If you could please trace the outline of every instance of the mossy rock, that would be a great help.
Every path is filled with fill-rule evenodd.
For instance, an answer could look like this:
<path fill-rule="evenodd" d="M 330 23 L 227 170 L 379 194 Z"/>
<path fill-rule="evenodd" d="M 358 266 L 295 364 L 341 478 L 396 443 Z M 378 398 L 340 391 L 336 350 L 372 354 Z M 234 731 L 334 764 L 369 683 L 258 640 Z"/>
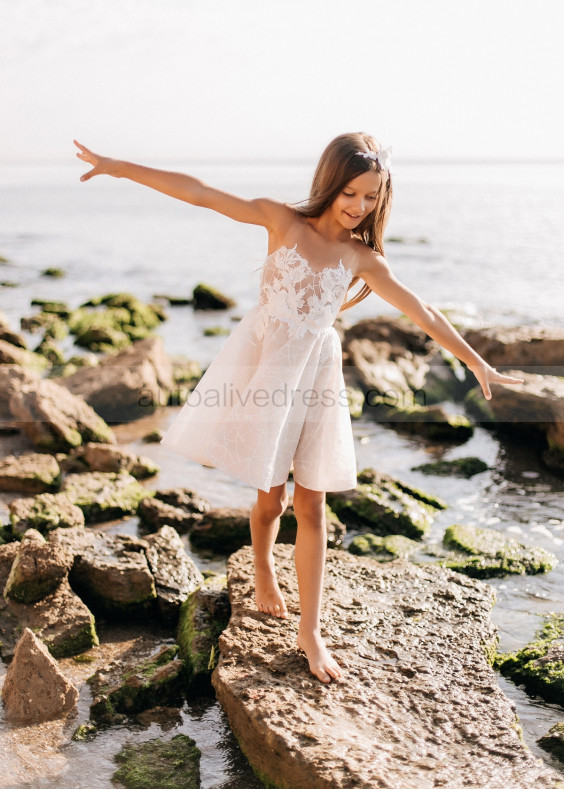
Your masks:
<path fill-rule="evenodd" d="M 186 680 L 184 664 L 178 657 L 178 645 L 162 645 L 155 653 L 133 666 L 121 669 L 99 671 L 86 680 L 92 689 L 94 698 L 90 708 L 91 718 L 97 723 L 112 724 L 119 719 L 119 714 L 131 715 L 164 703 L 179 699 L 184 692 Z"/>
<path fill-rule="evenodd" d="M 364 405 L 364 394 L 361 388 L 348 385 L 346 387 L 347 400 L 349 411 L 352 419 L 360 419 L 362 416 Z"/>
<path fill-rule="evenodd" d="M 224 327 L 218 326 L 206 327 L 203 332 L 204 336 L 213 336 L 230 335 L 230 329 Z"/>
<path fill-rule="evenodd" d="M 546 701 L 564 705 L 564 614 L 553 614 L 546 618 L 542 627 L 537 633 L 533 641 L 518 651 L 497 655 L 494 666 L 505 676 L 510 678 L 517 685 L 523 684 L 528 694 L 541 696 Z"/>
<path fill-rule="evenodd" d="M 193 290 L 192 301 L 193 299 L 193 305 L 196 310 L 210 310 L 227 309 L 236 305 L 235 301 L 221 293 L 220 291 L 204 283 L 199 283 Z"/>
<path fill-rule="evenodd" d="M 369 556 L 388 555 L 389 558 L 401 558 L 406 559 L 417 550 L 420 546 L 417 542 L 402 535 L 390 535 L 383 537 L 376 536 L 370 533 L 355 536 L 349 545 L 348 549 L 350 553 L 362 556 Z"/>
<path fill-rule="evenodd" d="M 420 471 L 424 474 L 442 476 L 452 476 L 466 478 L 468 479 L 473 476 L 489 469 L 488 464 L 476 457 L 471 456 L 452 460 L 443 460 L 422 464 L 418 466 L 412 467 L 412 471 Z"/>
<path fill-rule="evenodd" d="M 355 489 L 343 492 L 330 492 L 326 494 L 327 502 L 341 521 L 352 528 L 367 529 L 373 534 L 382 537 L 389 535 L 400 535 L 417 540 L 426 537 L 437 511 L 446 506 L 441 501 L 425 494 L 389 476 L 368 469 L 362 471 L 358 477 L 359 482 Z"/>
<path fill-rule="evenodd" d="M 488 402 L 484 397 L 481 387 L 477 386 L 469 390 L 464 397 L 464 405 L 468 414 L 478 421 L 488 423 L 496 423 L 497 419 L 492 409 L 489 407 Z"/>
<path fill-rule="evenodd" d="M 63 269 L 55 267 L 50 267 L 41 272 L 42 276 L 56 278 L 61 278 L 65 276 L 65 273 Z"/>
<path fill-rule="evenodd" d="M 182 606 L 180 612 L 177 639 L 179 646 L 179 652 L 187 670 L 189 683 L 192 688 L 207 691 L 211 689 L 211 674 L 216 665 L 219 655 L 218 638 L 227 625 L 230 617 L 230 606 L 227 585 L 227 578 L 225 574 L 208 576 L 200 587 L 190 594 Z"/>
<path fill-rule="evenodd" d="M 454 415 L 447 414 L 440 406 L 421 406 L 415 403 L 408 407 L 401 408 L 382 405 L 376 407 L 374 413 L 379 421 L 393 424 L 397 429 L 436 440 L 444 440 L 459 443 L 465 442 L 473 435 L 474 427 L 468 418 L 462 414 Z"/>
<path fill-rule="evenodd" d="M 51 340 L 45 339 L 35 348 L 35 353 L 42 355 L 54 366 L 62 366 L 65 362 L 65 357 L 63 351 Z"/>
<path fill-rule="evenodd" d="M 550 753 L 564 764 L 564 722 L 559 722 L 551 727 L 549 731 L 543 736 L 537 740 L 537 743 L 546 751 Z"/>
<path fill-rule="evenodd" d="M 85 519 L 82 510 L 71 502 L 65 493 L 43 493 L 31 498 L 13 500 L 10 504 L 10 518 L 13 535 L 23 535 L 27 529 L 33 528 L 44 534 L 59 527 L 77 527 L 84 526 Z"/>
<path fill-rule="evenodd" d="M 508 538 L 499 531 L 485 528 L 456 524 L 451 526 L 446 530 L 443 540 L 444 547 L 456 552 L 439 561 L 439 565 L 465 574 L 474 578 L 486 578 L 511 574 L 535 574 L 549 572 L 558 562 L 557 558 L 551 553 L 540 547 L 534 547 L 523 544 L 512 538 Z"/>
<path fill-rule="evenodd" d="M 95 737 L 98 732 L 98 729 L 96 725 L 90 722 L 84 722 L 76 728 L 71 738 L 73 741 L 86 742 L 91 741 Z"/>
<path fill-rule="evenodd" d="M 51 300 L 46 300 L 37 298 L 31 299 L 31 305 L 41 307 L 41 311 L 45 313 L 51 313 L 57 315 L 61 318 L 65 319 L 69 318 L 72 312 L 66 303 L 62 302 L 58 302 Z"/>
<path fill-rule="evenodd" d="M 200 775 L 199 764 L 201 753 L 192 739 L 181 733 L 167 742 L 157 739 L 125 746 L 113 759 L 122 766 L 112 775 L 112 780 L 130 788 L 200 788 Z"/>
<path fill-rule="evenodd" d="M 69 499 L 83 511 L 86 523 L 111 520 L 123 516 L 135 513 L 142 499 L 147 496 L 153 496 L 154 492 L 147 490 L 129 473 L 122 471 L 118 473 L 109 473 L 95 472 L 80 474 L 70 474 L 66 477 L 61 492 L 66 494 Z"/>

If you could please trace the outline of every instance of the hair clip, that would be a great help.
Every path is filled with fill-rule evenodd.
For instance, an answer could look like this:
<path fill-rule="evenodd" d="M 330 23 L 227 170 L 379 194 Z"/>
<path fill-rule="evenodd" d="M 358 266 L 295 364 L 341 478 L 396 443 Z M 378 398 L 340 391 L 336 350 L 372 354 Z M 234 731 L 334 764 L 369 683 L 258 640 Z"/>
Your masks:
<path fill-rule="evenodd" d="M 383 171 L 384 170 L 390 172 L 392 147 L 384 148 L 380 145 L 378 153 L 371 150 L 365 151 L 358 151 L 356 154 L 370 160 L 377 161 Z"/>

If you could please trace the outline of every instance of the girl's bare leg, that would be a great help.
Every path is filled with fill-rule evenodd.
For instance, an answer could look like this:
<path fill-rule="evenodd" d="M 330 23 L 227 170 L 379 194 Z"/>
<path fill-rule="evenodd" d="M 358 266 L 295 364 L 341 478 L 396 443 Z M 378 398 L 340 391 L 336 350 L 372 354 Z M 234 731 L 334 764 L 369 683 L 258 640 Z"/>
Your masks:
<path fill-rule="evenodd" d="M 263 612 L 284 618 L 288 615 L 287 608 L 276 578 L 273 548 L 279 529 L 281 515 L 286 509 L 289 500 L 285 483 L 271 488 L 269 492 L 258 489 L 257 503 L 251 508 L 250 521 L 252 543 L 254 554 L 255 576 L 255 597 L 257 608 Z"/>
<path fill-rule="evenodd" d="M 324 682 L 330 682 L 331 678 L 340 678 L 343 673 L 340 667 L 330 654 L 321 636 L 320 629 L 321 606 L 326 547 L 325 493 L 304 488 L 295 482 L 293 504 L 298 524 L 295 552 L 295 561 L 300 599 L 301 615 L 297 640 L 298 645 L 307 655 L 311 672 Z"/>

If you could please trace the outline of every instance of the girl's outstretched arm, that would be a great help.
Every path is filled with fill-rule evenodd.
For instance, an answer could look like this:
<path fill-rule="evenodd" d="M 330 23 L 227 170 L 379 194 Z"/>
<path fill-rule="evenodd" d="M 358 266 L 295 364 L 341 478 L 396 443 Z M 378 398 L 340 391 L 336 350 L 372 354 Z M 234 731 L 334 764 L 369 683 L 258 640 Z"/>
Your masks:
<path fill-rule="evenodd" d="M 288 223 L 292 210 L 284 204 L 265 198 L 247 200 L 211 187 L 195 177 L 180 173 L 151 168 L 125 161 L 100 156 L 75 140 L 75 145 L 80 149 L 76 156 L 82 161 L 92 165 L 92 169 L 81 176 L 80 181 L 86 181 L 97 175 L 108 175 L 119 178 L 125 178 L 196 206 L 209 208 L 240 222 L 259 225 L 271 230 Z"/>
<path fill-rule="evenodd" d="M 424 302 L 412 291 L 394 277 L 384 257 L 367 249 L 357 273 L 373 291 L 401 311 L 417 324 L 429 335 L 469 367 L 479 381 L 486 399 L 491 399 L 490 383 L 514 384 L 523 383 L 523 379 L 500 374 L 473 350 L 441 312 L 431 305 Z"/>

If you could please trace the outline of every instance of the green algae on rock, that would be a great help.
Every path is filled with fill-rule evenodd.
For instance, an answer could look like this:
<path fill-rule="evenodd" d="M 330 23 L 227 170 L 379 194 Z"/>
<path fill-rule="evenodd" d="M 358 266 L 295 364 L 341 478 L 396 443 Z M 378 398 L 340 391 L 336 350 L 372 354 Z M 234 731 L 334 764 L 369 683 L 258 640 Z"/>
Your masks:
<path fill-rule="evenodd" d="M 170 741 L 163 742 L 160 738 L 140 743 L 126 745 L 113 759 L 123 765 L 113 774 L 112 779 L 129 788 L 200 788 L 200 775 L 199 764 L 201 753 L 192 739 L 183 734 L 175 735 Z"/>
<path fill-rule="evenodd" d="M 44 534 L 56 528 L 80 527 L 84 526 L 85 521 L 83 512 L 78 506 L 73 504 L 64 492 L 53 494 L 45 493 L 29 498 L 20 498 L 13 500 L 9 503 L 10 517 L 12 531 L 15 536 L 24 534 L 27 529 L 33 528 Z"/>
<path fill-rule="evenodd" d="M 199 310 L 209 310 L 226 309 L 235 306 L 237 302 L 223 294 L 218 290 L 204 283 L 199 283 L 194 287 L 192 296 L 194 309 Z"/>
<path fill-rule="evenodd" d="M 476 457 L 472 456 L 450 460 L 443 460 L 427 463 L 412 467 L 412 471 L 420 471 L 425 474 L 444 476 L 451 476 L 469 478 L 476 474 L 486 471 L 489 467 L 487 463 Z"/>
<path fill-rule="evenodd" d="M 415 541 L 402 535 L 390 535 L 383 537 L 379 537 L 367 532 L 367 534 L 355 536 L 349 545 L 348 549 L 351 554 L 360 555 L 387 555 L 391 558 L 407 558 L 419 548 L 419 544 Z"/>
<path fill-rule="evenodd" d="M 551 727 L 549 731 L 543 736 L 536 741 L 541 747 L 555 756 L 559 760 L 564 764 L 564 722 L 559 722 Z"/>
<path fill-rule="evenodd" d="M 443 502 L 391 477 L 366 468 L 358 476 L 359 482 L 355 489 L 343 492 L 330 492 L 326 494 L 327 502 L 340 519 L 348 526 L 356 528 L 367 528 L 374 534 L 382 537 L 388 535 L 402 535 L 417 540 L 424 538 L 428 533 L 436 512 L 446 506 Z"/>
<path fill-rule="evenodd" d="M 146 489 L 131 475 L 124 471 L 117 473 L 108 473 L 98 472 L 69 474 L 65 480 L 61 491 L 66 494 L 69 499 L 82 510 L 87 523 L 111 520 L 126 515 L 135 513 L 140 502 L 144 497 L 152 496 L 153 492 Z"/>
<path fill-rule="evenodd" d="M 177 637 L 179 653 L 185 664 L 188 674 L 190 687 L 207 689 L 211 687 L 210 681 L 211 673 L 215 667 L 219 653 L 218 644 L 219 637 L 228 624 L 230 613 L 230 607 L 227 589 L 227 578 L 225 574 L 208 576 L 200 587 L 190 594 L 181 607 Z"/>
<path fill-rule="evenodd" d="M 97 671 L 87 681 L 91 687 L 94 698 L 90 708 L 91 718 L 97 723 L 112 724 L 120 720 L 120 715 L 131 715 L 169 701 L 177 700 L 182 696 L 185 686 L 185 671 L 183 662 L 177 657 L 179 645 L 171 644 L 161 646 L 149 656 L 136 664 L 124 667 L 119 664 Z"/>
<path fill-rule="evenodd" d="M 564 614 L 553 614 L 546 618 L 534 641 L 518 651 L 496 655 L 495 665 L 503 675 L 509 677 L 515 684 L 523 684 L 527 693 L 540 696 L 547 701 L 564 705 Z"/>
<path fill-rule="evenodd" d="M 442 542 L 447 549 L 451 549 L 456 552 L 438 561 L 440 565 L 476 578 L 485 578 L 510 574 L 533 574 L 549 572 L 558 562 L 554 554 L 540 547 L 528 546 L 504 535 L 500 531 L 479 527 L 456 524 L 447 528 Z"/>
<path fill-rule="evenodd" d="M 56 459 L 48 453 L 41 453 L 29 452 L 18 456 L 7 456 L 0 460 L 0 490 L 17 491 L 32 494 L 55 491 L 59 489 L 61 481 L 61 470 Z"/>

